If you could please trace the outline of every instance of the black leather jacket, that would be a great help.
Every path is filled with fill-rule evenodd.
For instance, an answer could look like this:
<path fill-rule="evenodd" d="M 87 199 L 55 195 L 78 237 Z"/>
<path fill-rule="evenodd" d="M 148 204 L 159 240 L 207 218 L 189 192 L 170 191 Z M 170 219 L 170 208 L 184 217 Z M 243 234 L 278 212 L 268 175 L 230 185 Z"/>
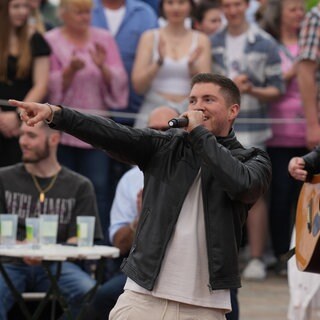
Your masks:
<path fill-rule="evenodd" d="M 198 126 L 190 133 L 177 129 L 161 132 L 150 129 L 134 129 L 125 127 L 103 118 L 80 114 L 75 111 L 64 109 L 56 114 L 51 126 L 71 134 L 99 148 L 105 149 L 114 157 L 119 160 L 137 164 L 144 173 L 144 186 L 143 207 L 134 243 L 128 257 L 123 263 L 123 271 L 133 280 L 146 289 L 152 290 L 158 275 L 168 242 L 173 232 L 184 200 L 200 168 L 207 242 L 209 275 L 208 286 L 212 289 L 226 289 L 241 287 L 238 263 L 238 251 L 242 234 L 242 229 L 246 219 L 248 209 L 268 188 L 271 177 L 271 166 L 268 156 L 264 151 L 253 148 L 246 150 L 237 140 L 233 131 L 226 138 L 217 138 L 202 126 Z"/>
<path fill-rule="evenodd" d="M 308 173 L 308 179 L 311 179 L 312 175 L 320 173 L 320 146 L 317 146 L 316 148 L 304 156 L 303 157 L 303 158 L 305 162 L 305 169 Z"/>

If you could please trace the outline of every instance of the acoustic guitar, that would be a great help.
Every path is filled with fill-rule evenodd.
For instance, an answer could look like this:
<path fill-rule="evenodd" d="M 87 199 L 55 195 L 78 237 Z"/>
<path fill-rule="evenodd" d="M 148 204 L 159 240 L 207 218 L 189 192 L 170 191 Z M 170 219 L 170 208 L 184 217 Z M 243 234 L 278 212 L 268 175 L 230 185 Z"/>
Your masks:
<path fill-rule="evenodd" d="M 310 182 L 304 183 L 300 192 L 296 214 L 296 246 L 295 251 L 298 270 L 316 273 L 320 273 L 320 175 L 315 175 Z"/>

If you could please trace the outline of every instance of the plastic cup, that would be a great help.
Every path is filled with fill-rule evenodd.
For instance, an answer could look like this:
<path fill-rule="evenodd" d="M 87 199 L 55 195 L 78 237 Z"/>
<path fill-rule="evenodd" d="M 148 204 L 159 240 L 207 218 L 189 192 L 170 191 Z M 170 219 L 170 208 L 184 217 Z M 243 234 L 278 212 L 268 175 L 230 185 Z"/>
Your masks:
<path fill-rule="evenodd" d="M 39 218 L 39 225 L 40 235 L 39 239 L 41 245 L 47 245 L 56 244 L 57 240 L 58 226 L 58 215 L 41 214 Z"/>
<path fill-rule="evenodd" d="M 14 214 L 0 214 L 0 243 L 3 245 L 13 245 L 16 243 L 17 229 L 18 220 L 18 216 Z"/>
<path fill-rule="evenodd" d="M 93 246 L 94 235 L 95 223 L 95 217 L 93 216 L 77 216 L 77 243 L 79 247 Z"/>
<path fill-rule="evenodd" d="M 26 220 L 26 239 L 28 243 L 37 244 L 39 243 L 39 225 L 40 223 L 39 218 L 35 217 L 27 217 Z"/>

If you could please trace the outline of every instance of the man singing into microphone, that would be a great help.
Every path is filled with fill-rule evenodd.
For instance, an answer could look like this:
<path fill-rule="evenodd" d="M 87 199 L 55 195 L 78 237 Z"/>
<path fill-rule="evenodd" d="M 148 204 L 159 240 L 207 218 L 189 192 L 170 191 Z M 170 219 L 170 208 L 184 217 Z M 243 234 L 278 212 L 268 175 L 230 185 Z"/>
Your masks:
<path fill-rule="evenodd" d="M 123 261 L 122 269 L 128 277 L 124 292 L 111 312 L 109 319 L 116 320 L 129 319 L 136 320 L 163 319 L 169 320 L 178 319 L 222 320 L 231 309 L 230 298 L 230 289 L 241 287 L 238 263 L 238 250 L 248 210 L 267 189 L 271 178 L 271 165 L 267 155 L 264 151 L 255 148 L 245 149 L 237 140 L 232 125 L 239 112 L 240 96 L 239 90 L 231 80 L 221 75 L 203 73 L 195 75 L 192 80 L 188 111 L 181 115 L 189 119 L 185 130 L 173 129 L 163 132 L 150 129 L 135 129 L 116 124 L 112 120 L 90 115 L 85 115 L 67 108 L 36 103 L 9 101 L 13 105 L 21 108 L 21 119 L 31 125 L 43 120 L 47 121 L 52 128 L 62 130 L 106 151 L 116 159 L 138 165 L 144 173 L 143 207 L 135 235 L 135 239 L 128 258 Z"/>

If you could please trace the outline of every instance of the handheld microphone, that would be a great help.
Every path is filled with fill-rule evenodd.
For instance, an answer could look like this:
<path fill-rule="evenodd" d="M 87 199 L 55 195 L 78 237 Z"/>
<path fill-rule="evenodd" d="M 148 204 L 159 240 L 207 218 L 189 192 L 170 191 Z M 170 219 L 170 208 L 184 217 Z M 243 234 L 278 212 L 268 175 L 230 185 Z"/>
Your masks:
<path fill-rule="evenodd" d="M 169 121 L 168 124 L 170 128 L 180 128 L 187 127 L 189 122 L 189 119 L 186 117 L 182 117 L 178 118 L 174 118 Z"/>

